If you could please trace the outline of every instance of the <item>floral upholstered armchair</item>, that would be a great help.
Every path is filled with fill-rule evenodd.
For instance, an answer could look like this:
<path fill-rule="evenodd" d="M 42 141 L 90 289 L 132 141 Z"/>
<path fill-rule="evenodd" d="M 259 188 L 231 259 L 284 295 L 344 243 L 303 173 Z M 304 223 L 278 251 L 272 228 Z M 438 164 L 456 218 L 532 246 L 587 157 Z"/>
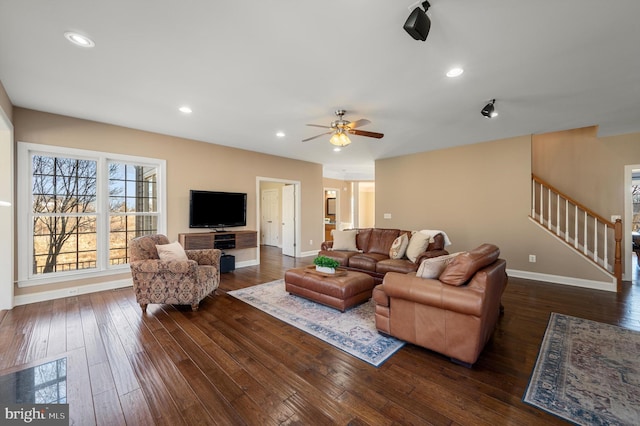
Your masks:
<path fill-rule="evenodd" d="M 217 249 L 184 250 L 177 242 L 170 245 L 168 238 L 164 235 L 156 234 L 139 237 L 130 241 L 130 264 L 136 301 L 140 304 L 142 311 L 146 312 L 147 304 L 152 303 L 185 304 L 191 305 L 193 311 L 197 311 L 200 301 L 212 292 L 219 286 L 220 278 L 220 263 L 221 251 Z"/>

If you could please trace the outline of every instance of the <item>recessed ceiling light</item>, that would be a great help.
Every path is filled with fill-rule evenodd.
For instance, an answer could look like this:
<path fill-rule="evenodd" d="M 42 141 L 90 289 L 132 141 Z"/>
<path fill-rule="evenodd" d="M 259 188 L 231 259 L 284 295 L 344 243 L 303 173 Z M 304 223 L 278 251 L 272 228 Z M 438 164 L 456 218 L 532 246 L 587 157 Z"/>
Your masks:
<path fill-rule="evenodd" d="M 341 148 L 340 147 L 336 147 L 332 150 L 335 152 L 340 152 L 341 150 Z"/>
<path fill-rule="evenodd" d="M 451 69 L 446 73 L 446 76 L 452 78 L 460 76 L 464 71 L 462 68 L 456 67 Z"/>
<path fill-rule="evenodd" d="M 276 134 L 277 137 L 281 138 L 286 136 L 284 132 L 280 131 L 279 130 Z"/>
<path fill-rule="evenodd" d="M 91 48 L 95 46 L 95 42 L 87 36 L 74 32 L 69 31 L 64 33 L 64 37 L 70 42 L 78 46 L 86 48 Z"/>
<path fill-rule="evenodd" d="M 188 114 L 192 113 L 192 109 L 190 107 L 186 106 L 183 106 L 179 108 L 179 111 L 183 113 Z"/>

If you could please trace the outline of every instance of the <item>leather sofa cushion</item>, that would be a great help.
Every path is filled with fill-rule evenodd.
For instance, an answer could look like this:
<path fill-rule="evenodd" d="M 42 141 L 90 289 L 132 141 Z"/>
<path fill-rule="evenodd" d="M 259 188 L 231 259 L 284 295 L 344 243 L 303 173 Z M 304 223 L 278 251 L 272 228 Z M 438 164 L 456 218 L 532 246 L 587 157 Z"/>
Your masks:
<path fill-rule="evenodd" d="M 356 241 L 356 245 L 358 249 L 364 251 L 362 252 L 366 252 L 369 243 L 370 235 L 371 237 L 372 228 L 368 228 L 364 229 L 359 229 L 357 230 Z"/>
<path fill-rule="evenodd" d="M 318 256 L 325 256 L 333 259 L 339 262 L 341 266 L 349 266 L 349 258 L 360 253 L 359 252 L 347 251 L 321 250 L 318 254 Z"/>
<path fill-rule="evenodd" d="M 465 283 L 480 269 L 496 261 L 500 255 L 500 251 L 498 247 L 492 244 L 486 244 L 486 243 L 470 251 L 462 253 L 456 256 L 443 271 L 439 278 L 440 282 L 451 285 L 459 286 Z"/>
<path fill-rule="evenodd" d="M 386 259 L 378 262 L 376 266 L 376 272 L 381 274 L 385 274 L 388 272 L 393 272 L 406 273 L 415 272 L 419 266 L 417 264 L 407 259 Z"/>
<path fill-rule="evenodd" d="M 352 268 L 374 272 L 376 272 L 376 265 L 379 261 L 383 260 L 388 259 L 388 252 L 386 255 L 373 253 L 361 253 L 353 256 L 349 258 L 349 267 Z"/>
<path fill-rule="evenodd" d="M 374 228 L 372 230 L 368 245 L 365 251 L 367 253 L 382 254 L 388 257 L 390 249 L 395 239 L 400 235 L 400 231 L 397 229 L 386 229 Z"/>

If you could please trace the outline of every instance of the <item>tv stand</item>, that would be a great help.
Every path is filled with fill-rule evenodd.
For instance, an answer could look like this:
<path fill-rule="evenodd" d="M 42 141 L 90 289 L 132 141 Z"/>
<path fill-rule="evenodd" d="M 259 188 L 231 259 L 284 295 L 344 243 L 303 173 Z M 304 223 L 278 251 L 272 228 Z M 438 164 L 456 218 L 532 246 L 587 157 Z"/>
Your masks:
<path fill-rule="evenodd" d="M 214 248 L 222 250 L 255 248 L 257 245 L 257 231 L 244 230 L 238 231 L 221 231 L 217 230 L 215 231 L 196 233 L 182 233 L 178 235 L 178 241 L 186 250 L 195 249 L 207 249 Z"/>

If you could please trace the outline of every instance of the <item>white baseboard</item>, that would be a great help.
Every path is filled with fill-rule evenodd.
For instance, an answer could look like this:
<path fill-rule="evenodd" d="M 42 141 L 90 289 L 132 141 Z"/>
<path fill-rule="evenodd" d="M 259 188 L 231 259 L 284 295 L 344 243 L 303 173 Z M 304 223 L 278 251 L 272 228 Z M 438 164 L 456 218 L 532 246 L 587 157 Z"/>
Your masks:
<path fill-rule="evenodd" d="M 113 281 L 109 281 L 101 283 L 85 285 L 41 292 L 14 296 L 14 306 L 18 306 L 27 304 L 74 296 L 108 290 L 132 286 L 132 280 L 130 278 Z"/>
<path fill-rule="evenodd" d="M 235 264 L 236 268 L 241 268 L 251 266 L 259 265 L 259 264 L 258 260 L 254 259 L 252 260 L 250 260 L 238 262 Z"/>
<path fill-rule="evenodd" d="M 601 281 L 587 280 L 578 278 L 545 274 L 526 271 L 507 269 L 508 276 L 539 281 L 573 286 L 592 289 L 616 292 L 617 290 L 617 283 L 614 276 L 611 281 Z"/>
<path fill-rule="evenodd" d="M 311 250 L 313 251 L 301 252 L 300 257 L 314 257 L 318 255 L 319 250 Z"/>

